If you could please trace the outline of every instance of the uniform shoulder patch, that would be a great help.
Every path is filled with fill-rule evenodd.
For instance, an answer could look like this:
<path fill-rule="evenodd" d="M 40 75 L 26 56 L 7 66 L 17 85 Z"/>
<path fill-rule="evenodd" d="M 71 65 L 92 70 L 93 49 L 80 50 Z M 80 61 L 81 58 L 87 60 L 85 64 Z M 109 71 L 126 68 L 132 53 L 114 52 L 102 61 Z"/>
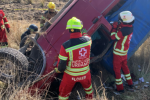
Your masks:
<path fill-rule="evenodd" d="M 125 36 L 131 34 L 133 31 L 133 27 L 125 27 L 121 28 L 121 31 L 124 37 Z"/>

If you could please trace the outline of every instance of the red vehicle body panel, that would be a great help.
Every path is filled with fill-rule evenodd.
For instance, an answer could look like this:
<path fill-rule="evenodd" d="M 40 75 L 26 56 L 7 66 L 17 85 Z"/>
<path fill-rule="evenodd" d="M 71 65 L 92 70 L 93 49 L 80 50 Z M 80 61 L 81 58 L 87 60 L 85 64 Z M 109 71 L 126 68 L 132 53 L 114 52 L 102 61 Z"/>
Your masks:
<path fill-rule="evenodd" d="M 53 64 L 57 61 L 57 57 L 59 53 L 61 45 L 70 38 L 70 34 L 68 30 L 66 30 L 66 24 L 68 20 L 74 16 L 80 19 L 83 23 L 83 28 L 87 30 L 88 30 L 88 34 L 91 36 L 99 26 L 103 24 L 106 28 L 110 31 L 112 27 L 111 26 L 104 17 L 120 0 L 74 0 L 63 12 L 54 22 L 49 28 L 46 32 L 48 34 L 44 34 L 46 35 L 40 37 L 37 41 L 44 51 L 46 56 L 46 66 L 45 70 L 43 74 L 44 75 L 52 71 L 54 68 Z M 44 81 L 48 78 L 45 78 L 45 79 L 38 82 L 31 87 L 33 89 L 38 88 L 42 89 L 46 87 L 51 81 L 52 78 L 49 78 L 44 84 Z M 93 25 L 93 20 L 98 17 L 98 21 L 94 24 Z"/>

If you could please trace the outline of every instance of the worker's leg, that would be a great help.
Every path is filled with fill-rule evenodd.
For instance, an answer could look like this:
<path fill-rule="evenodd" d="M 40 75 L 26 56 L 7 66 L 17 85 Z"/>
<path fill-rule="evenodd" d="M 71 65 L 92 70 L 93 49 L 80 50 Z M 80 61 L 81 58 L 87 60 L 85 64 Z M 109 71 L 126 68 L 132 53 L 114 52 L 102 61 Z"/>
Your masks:
<path fill-rule="evenodd" d="M 130 73 L 129 69 L 127 65 L 127 56 L 126 58 L 122 63 L 122 69 L 125 76 L 126 80 L 128 84 L 128 85 L 132 85 L 133 84 Z"/>
<path fill-rule="evenodd" d="M 59 100 L 68 100 L 70 94 L 72 90 L 72 89 L 74 86 L 76 82 L 73 81 L 71 76 L 65 73 L 64 72 L 63 78 L 60 85 L 59 90 Z"/>
<path fill-rule="evenodd" d="M 117 91 L 119 91 L 124 90 L 122 81 L 121 77 L 121 73 L 120 72 L 122 64 L 121 65 L 122 61 L 122 60 L 120 56 L 113 54 L 113 68 L 115 73 L 116 83 Z"/>
<path fill-rule="evenodd" d="M 93 98 L 93 90 L 91 80 L 91 76 L 90 71 L 84 76 L 82 77 L 85 77 L 84 80 L 80 81 L 80 82 L 82 85 L 85 91 L 86 95 L 85 98 L 86 96 L 86 100 L 94 99 Z"/>

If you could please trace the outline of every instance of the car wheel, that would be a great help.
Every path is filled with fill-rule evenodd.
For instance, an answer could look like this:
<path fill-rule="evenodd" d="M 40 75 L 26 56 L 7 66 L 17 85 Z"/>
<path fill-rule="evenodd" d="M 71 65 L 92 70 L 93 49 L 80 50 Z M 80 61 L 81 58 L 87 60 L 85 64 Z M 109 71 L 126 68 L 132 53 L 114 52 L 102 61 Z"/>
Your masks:
<path fill-rule="evenodd" d="M 16 82 L 14 83 L 18 82 L 16 83 L 23 81 L 25 79 L 26 79 L 28 71 L 28 61 L 27 59 L 22 53 L 15 49 L 11 48 L 4 48 L 0 49 L 0 81 L 4 82 L 8 82 L 8 80 L 12 82 Z"/>

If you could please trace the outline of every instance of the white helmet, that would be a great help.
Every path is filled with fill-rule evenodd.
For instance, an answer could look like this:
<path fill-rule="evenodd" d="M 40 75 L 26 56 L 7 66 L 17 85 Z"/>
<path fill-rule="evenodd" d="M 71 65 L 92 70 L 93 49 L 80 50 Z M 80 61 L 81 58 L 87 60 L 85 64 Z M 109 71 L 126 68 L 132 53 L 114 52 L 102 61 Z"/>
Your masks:
<path fill-rule="evenodd" d="M 130 22 L 134 21 L 135 18 L 130 11 L 123 11 L 119 14 L 122 21 L 122 22 L 127 23 L 132 23 Z"/>

